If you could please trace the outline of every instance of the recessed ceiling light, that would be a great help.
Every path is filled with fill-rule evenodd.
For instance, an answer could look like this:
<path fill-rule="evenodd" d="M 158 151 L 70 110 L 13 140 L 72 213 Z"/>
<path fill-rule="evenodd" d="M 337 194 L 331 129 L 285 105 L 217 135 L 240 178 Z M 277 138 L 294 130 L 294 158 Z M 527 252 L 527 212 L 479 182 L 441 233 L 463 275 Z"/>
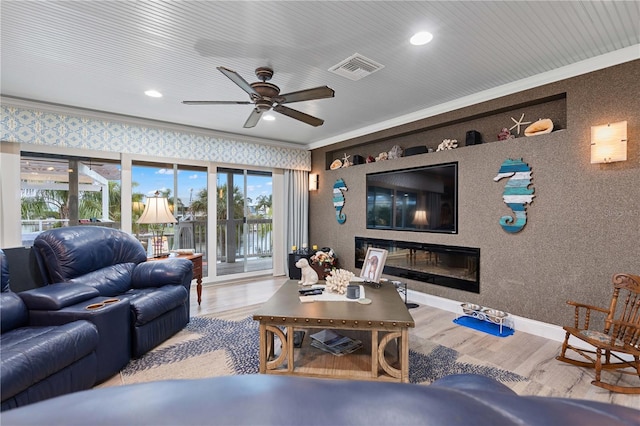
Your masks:
<path fill-rule="evenodd" d="M 273 121 L 275 120 L 275 116 L 271 114 L 265 114 L 263 117 L 264 120 L 269 121 Z"/>
<path fill-rule="evenodd" d="M 163 96 L 162 93 L 159 92 L 155 90 L 148 90 L 144 92 L 147 96 L 157 98 L 159 98 Z"/>
<path fill-rule="evenodd" d="M 413 45 L 423 45 L 428 43 L 433 39 L 433 35 L 429 32 L 423 31 L 424 32 L 419 32 L 413 35 L 410 39 L 410 43 Z"/>

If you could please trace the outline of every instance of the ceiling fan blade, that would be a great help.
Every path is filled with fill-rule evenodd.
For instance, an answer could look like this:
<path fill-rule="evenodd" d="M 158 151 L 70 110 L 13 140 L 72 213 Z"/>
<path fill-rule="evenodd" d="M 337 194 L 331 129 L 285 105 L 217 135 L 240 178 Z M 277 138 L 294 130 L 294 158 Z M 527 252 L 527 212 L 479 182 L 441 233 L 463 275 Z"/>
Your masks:
<path fill-rule="evenodd" d="M 259 121 L 261 117 L 261 112 L 256 108 L 254 108 L 245 123 L 243 127 L 246 128 L 251 128 L 256 126 Z"/>
<path fill-rule="evenodd" d="M 310 100 L 321 99 L 334 97 L 335 91 L 327 86 L 318 87 L 289 93 L 278 96 L 284 99 L 283 101 L 279 102 L 280 104 L 296 102 Z"/>
<path fill-rule="evenodd" d="M 183 104 L 190 105 L 216 105 L 237 104 L 251 104 L 254 102 L 248 101 L 182 101 Z"/>
<path fill-rule="evenodd" d="M 282 105 L 277 105 L 272 109 L 277 112 L 316 127 L 322 125 L 325 121 L 307 114 L 287 107 Z"/>
<path fill-rule="evenodd" d="M 255 97 L 259 97 L 259 94 L 253 89 L 249 83 L 245 80 L 236 72 L 224 67 L 220 66 L 216 68 L 230 79 L 253 98 Z"/>

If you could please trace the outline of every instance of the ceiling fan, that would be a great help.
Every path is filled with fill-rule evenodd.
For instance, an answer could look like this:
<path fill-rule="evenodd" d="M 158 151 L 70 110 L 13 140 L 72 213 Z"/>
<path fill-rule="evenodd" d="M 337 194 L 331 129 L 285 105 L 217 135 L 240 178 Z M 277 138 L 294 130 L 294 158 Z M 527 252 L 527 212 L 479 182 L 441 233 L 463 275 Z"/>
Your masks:
<path fill-rule="evenodd" d="M 255 70 L 255 74 L 261 81 L 250 84 L 236 72 L 221 66 L 216 68 L 242 89 L 249 94 L 251 101 L 182 101 L 183 104 L 192 105 L 213 105 L 236 104 L 254 104 L 255 106 L 245 123 L 243 128 L 250 128 L 256 126 L 263 112 L 271 110 L 298 120 L 313 126 L 319 126 L 323 124 L 324 120 L 290 108 L 282 104 L 334 97 L 334 90 L 326 86 L 322 86 L 280 95 L 279 87 L 266 81 L 271 79 L 274 73 L 272 69 L 267 67 L 260 67 Z"/>

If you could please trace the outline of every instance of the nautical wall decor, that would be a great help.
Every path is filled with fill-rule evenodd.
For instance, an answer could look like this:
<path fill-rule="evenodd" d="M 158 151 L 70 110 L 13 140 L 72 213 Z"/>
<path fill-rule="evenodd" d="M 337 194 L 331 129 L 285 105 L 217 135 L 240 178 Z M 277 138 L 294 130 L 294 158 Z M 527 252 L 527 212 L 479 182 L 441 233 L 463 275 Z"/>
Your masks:
<path fill-rule="evenodd" d="M 526 204 L 530 204 L 533 200 L 534 187 L 530 188 L 532 171 L 528 164 L 521 159 L 508 159 L 503 162 L 500 168 L 497 176 L 492 179 L 496 182 L 504 178 L 509 178 L 503 192 L 503 201 L 513 212 L 513 216 L 506 215 L 500 218 L 500 224 L 506 232 L 515 233 L 521 231 L 526 224 L 527 219 L 526 214 Z"/>
<path fill-rule="evenodd" d="M 342 213 L 342 209 L 344 205 L 345 198 L 344 197 L 343 192 L 348 190 L 345 183 L 342 178 L 338 178 L 333 187 L 333 204 L 336 211 L 336 219 L 339 224 L 344 224 L 346 220 L 346 215 Z"/>

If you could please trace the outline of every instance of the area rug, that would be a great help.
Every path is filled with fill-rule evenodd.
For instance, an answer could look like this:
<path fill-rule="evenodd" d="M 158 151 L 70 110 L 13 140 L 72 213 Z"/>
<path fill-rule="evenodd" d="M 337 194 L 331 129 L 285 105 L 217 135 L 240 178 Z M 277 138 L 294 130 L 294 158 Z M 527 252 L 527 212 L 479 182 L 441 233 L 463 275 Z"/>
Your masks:
<path fill-rule="evenodd" d="M 258 357 L 259 345 L 258 323 L 250 315 L 237 319 L 226 319 L 211 317 L 193 317 L 185 329 L 159 347 L 136 360 L 132 360 L 121 372 L 122 383 L 126 384 L 171 379 L 184 379 L 258 373 L 259 369 Z M 463 356 L 455 350 L 418 337 L 410 336 L 409 367 L 410 383 L 430 383 L 438 378 L 453 374 L 472 373 L 488 376 L 503 382 L 520 382 L 528 379 L 506 370 L 480 362 L 467 355 Z"/>

